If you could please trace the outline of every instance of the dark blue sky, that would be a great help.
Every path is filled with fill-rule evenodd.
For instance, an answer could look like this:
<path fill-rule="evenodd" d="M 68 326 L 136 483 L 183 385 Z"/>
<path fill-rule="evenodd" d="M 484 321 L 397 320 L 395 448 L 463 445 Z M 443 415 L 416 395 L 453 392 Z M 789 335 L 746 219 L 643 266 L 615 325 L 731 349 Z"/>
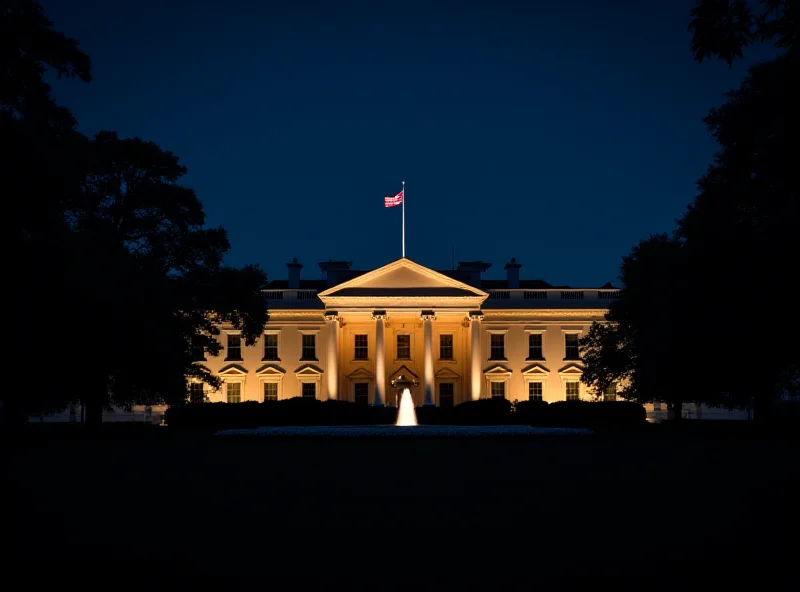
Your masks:
<path fill-rule="evenodd" d="M 630 1 L 516 2 L 281 2 L 174 0 L 44 0 L 42 4 L 58 29 L 77 39 L 92 58 L 94 81 L 89 85 L 71 81 L 56 85 L 57 99 L 73 110 L 86 134 L 108 129 L 154 141 L 178 154 L 190 171 L 184 182 L 195 189 L 206 208 L 208 224 L 226 226 L 232 245 L 230 264 L 260 263 L 271 279 L 286 278 L 285 262 L 296 256 L 304 263 L 303 278 L 320 278 L 317 261 L 350 258 L 358 269 L 377 267 L 400 256 L 400 208 L 383 209 L 383 196 L 395 194 L 406 180 L 407 257 L 434 268 L 449 269 L 453 245 L 456 261 L 480 259 L 494 264 L 485 277 L 504 277 L 503 262 L 514 256 L 523 263 L 522 278 L 589 286 L 616 279 L 621 258 L 639 238 L 671 228 L 695 193 L 695 184 L 716 149 L 701 120 L 709 108 L 722 102 L 722 92 L 737 85 L 756 53 L 730 70 L 721 62 L 694 63 L 687 28 L 692 0 Z"/>

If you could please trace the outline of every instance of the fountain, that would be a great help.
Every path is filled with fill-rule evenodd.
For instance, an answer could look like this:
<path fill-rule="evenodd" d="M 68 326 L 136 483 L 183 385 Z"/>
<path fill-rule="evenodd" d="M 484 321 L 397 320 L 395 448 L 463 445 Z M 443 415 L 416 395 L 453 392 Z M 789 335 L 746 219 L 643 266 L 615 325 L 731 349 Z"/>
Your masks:
<path fill-rule="evenodd" d="M 398 426 L 418 426 L 414 403 L 409 389 L 405 388 L 402 392 L 397 418 L 395 425 Z"/>
<path fill-rule="evenodd" d="M 413 379 L 407 379 L 404 375 L 400 375 L 391 381 L 391 385 L 398 393 L 402 391 L 398 407 L 398 413 L 395 426 L 409 427 L 418 425 L 415 408 L 410 389 L 412 387 L 417 387 L 419 383 Z"/>

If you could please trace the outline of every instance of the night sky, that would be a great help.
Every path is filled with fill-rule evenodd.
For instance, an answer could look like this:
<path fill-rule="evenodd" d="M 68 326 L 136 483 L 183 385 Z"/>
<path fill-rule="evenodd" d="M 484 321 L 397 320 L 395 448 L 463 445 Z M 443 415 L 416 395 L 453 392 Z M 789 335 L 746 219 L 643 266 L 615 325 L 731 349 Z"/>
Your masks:
<path fill-rule="evenodd" d="M 620 261 L 635 242 L 653 232 L 670 230 L 695 193 L 695 182 L 709 164 L 715 147 L 701 120 L 744 75 L 746 66 L 766 56 L 754 51 L 730 70 L 723 62 L 694 63 L 687 28 L 692 0 L 531 2 L 508 1 L 476 2 L 279 2 L 179 0 L 43 0 L 43 6 L 58 30 L 77 39 L 92 59 L 94 82 L 64 81 L 55 85 L 57 100 L 72 110 L 86 135 L 105 129 L 150 140 L 176 153 L 189 170 L 184 182 L 195 189 L 205 206 L 208 224 L 226 226 L 232 245 L 229 264 L 260 263 L 272 280 L 286 278 L 285 262 L 296 256 L 304 263 L 303 278 L 320 278 L 317 262 L 330 259 L 352 260 L 354 269 L 371 269 L 400 257 L 401 208 L 383 209 L 383 196 L 397 193 L 406 180 L 406 256 L 436 269 L 450 269 L 452 248 L 457 260 L 483 260 L 494 264 L 484 277 L 502 278 L 504 262 L 513 256 L 523 263 L 521 277 L 586 287 L 616 280 Z"/>

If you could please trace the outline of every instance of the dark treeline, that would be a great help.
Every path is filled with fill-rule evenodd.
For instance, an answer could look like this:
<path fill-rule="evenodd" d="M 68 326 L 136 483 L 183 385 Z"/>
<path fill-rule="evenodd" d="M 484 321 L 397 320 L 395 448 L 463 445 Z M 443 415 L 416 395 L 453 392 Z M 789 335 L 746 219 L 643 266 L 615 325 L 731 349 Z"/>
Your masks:
<path fill-rule="evenodd" d="M 17 423 L 30 414 L 62 409 L 71 402 L 85 404 L 88 424 L 100 422 L 104 406 L 182 402 L 187 398 L 186 376 L 196 376 L 216 386 L 218 380 L 204 366 L 192 363 L 201 347 L 213 356 L 222 348 L 214 338 L 217 323 L 229 322 L 242 330 L 246 343 L 253 344 L 267 320 L 261 290 L 266 278 L 257 266 L 235 269 L 222 264 L 230 245 L 224 228 L 206 228 L 203 207 L 193 190 L 180 184 L 186 170 L 175 154 L 138 138 L 123 139 L 107 130 L 89 139 L 77 131 L 77 122 L 68 109 L 57 104 L 44 77 L 47 71 L 88 83 L 91 79 L 90 59 L 76 41 L 54 30 L 42 8 L 32 0 L 0 0 L 0 155 L 3 173 L 0 177 L 7 265 L 6 286 L 11 358 L 2 395 L 4 420 Z"/>
<path fill-rule="evenodd" d="M 796 43 L 800 30 L 800 3 L 795 0 L 764 0 L 760 4 L 734 0 L 702 0 L 691 13 L 692 50 L 698 62 L 715 56 L 731 65 L 749 44 L 773 42 L 779 57 L 752 67 L 738 89 L 727 92 L 725 104 L 710 111 L 704 122 L 720 146 L 711 165 L 697 184 L 698 192 L 672 233 L 655 235 L 638 243 L 622 261 L 620 298 L 611 305 L 607 323 L 594 325 L 581 344 L 586 367 L 584 381 L 600 391 L 612 382 L 621 385 L 624 397 L 640 401 L 667 400 L 678 420 L 683 403 L 692 402 L 753 409 L 755 419 L 768 418 L 776 400 L 784 393 L 796 393 L 800 385 L 800 346 L 797 317 L 793 314 L 800 257 L 800 243 L 796 234 L 800 220 L 800 151 L 797 140 L 800 129 L 800 68 Z"/>

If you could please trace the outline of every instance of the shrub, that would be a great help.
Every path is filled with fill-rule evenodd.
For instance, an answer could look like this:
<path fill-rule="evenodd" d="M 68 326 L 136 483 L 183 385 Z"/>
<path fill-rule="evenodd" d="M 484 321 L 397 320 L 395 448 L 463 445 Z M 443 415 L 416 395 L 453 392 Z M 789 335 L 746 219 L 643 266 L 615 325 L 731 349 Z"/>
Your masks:
<path fill-rule="evenodd" d="M 590 427 L 602 425 L 627 425 L 644 423 L 646 419 L 646 411 L 641 404 L 629 402 L 557 401 L 548 406 L 546 416 L 546 425 L 562 427 Z"/>
<path fill-rule="evenodd" d="M 335 400 L 322 401 L 298 397 L 274 402 L 246 402 L 237 404 L 217 403 L 194 403 L 169 408 L 166 413 L 166 423 L 172 427 L 214 429 L 239 428 L 254 428 L 263 426 L 346 425 L 390 425 L 396 423 L 397 407 L 376 407 Z M 503 398 L 488 398 L 462 403 L 452 408 L 420 407 L 416 408 L 418 423 L 430 425 L 497 425 L 512 424 L 559 427 L 586 427 L 644 423 L 646 415 L 642 405 L 626 402 L 559 401 L 554 403 L 521 401 L 514 404 Z"/>
<path fill-rule="evenodd" d="M 452 422 L 453 408 L 444 408 L 433 406 L 416 407 L 417 420 L 419 424 L 432 425 L 444 425 Z"/>
<path fill-rule="evenodd" d="M 546 425 L 548 408 L 548 403 L 545 401 L 518 401 L 514 404 L 513 423 L 521 425 Z"/>
<path fill-rule="evenodd" d="M 214 429 L 239 428 L 254 428 L 264 426 L 341 425 L 374 425 L 394 423 L 397 409 L 376 407 L 335 400 L 320 401 L 315 399 L 297 397 L 290 399 L 260 403 L 254 402 L 246 402 L 237 404 L 219 403 L 206 403 L 188 404 L 169 408 L 166 413 L 166 423 L 173 427 L 192 427 Z"/>
<path fill-rule="evenodd" d="M 508 400 L 504 398 L 488 398 L 464 402 L 452 408 L 452 414 L 448 423 L 452 423 L 464 425 L 504 425 L 512 423 L 512 403 Z"/>

